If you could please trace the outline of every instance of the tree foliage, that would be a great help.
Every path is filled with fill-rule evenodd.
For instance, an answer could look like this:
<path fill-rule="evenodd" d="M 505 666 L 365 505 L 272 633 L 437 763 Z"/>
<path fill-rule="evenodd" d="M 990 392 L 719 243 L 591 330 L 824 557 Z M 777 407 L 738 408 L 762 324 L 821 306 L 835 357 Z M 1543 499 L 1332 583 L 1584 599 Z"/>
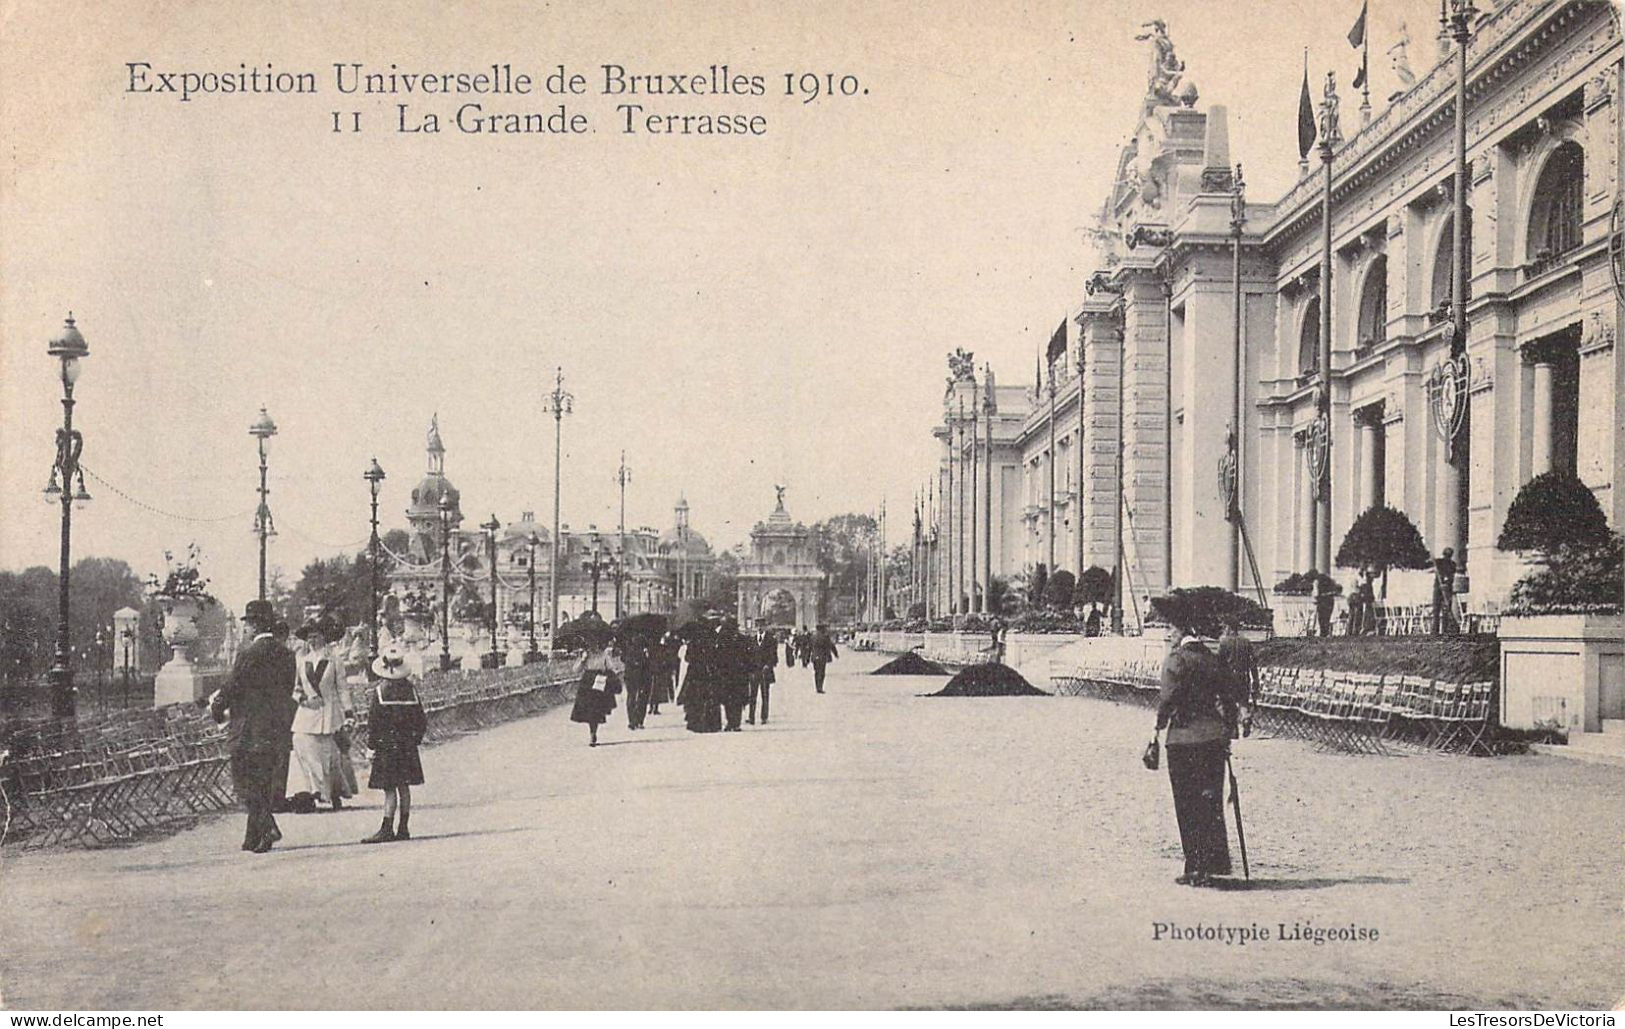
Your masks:
<path fill-rule="evenodd" d="M 159 635 L 160 612 L 146 595 L 145 583 L 123 560 L 89 557 L 78 560 L 70 570 L 71 603 L 70 648 L 78 668 L 122 668 L 122 647 L 113 635 L 113 614 L 121 608 L 140 610 L 138 650 L 145 672 L 156 668 L 169 654 Z M 42 565 L 15 572 L 0 572 L 0 678 L 7 682 L 24 682 L 44 674 L 52 663 L 56 642 L 58 591 L 57 573 Z"/>
<path fill-rule="evenodd" d="M 1177 588 L 1152 600 L 1149 622 L 1153 624 L 1175 624 L 1199 635 L 1215 638 L 1222 633 L 1226 625 L 1233 623 L 1244 629 L 1269 630 L 1273 624 L 1273 612 L 1252 600 L 1215 585 L 1189 588 Z"/>
<path fill-rule="evenodd" d="M 1050 576 L 1044 588 L 1044 603 L 1050 608 L 1063 610 L 1070 609 L 1076 587 L 1076 581 L 1072 572 L 1062 569 Z"/>
<path fill-rule="evenodd" d="M 1551 471 L 1535 477 L 1521 487 L 1510 506 L 1496 545 L 1502 551 L 1532 551 L 1550 555 L 1567 547 L 1591 547 L 1607 545 L 1611 535 L 1602 509 L 1591 489 L 1575 476 L 1567 472 Z"/>
<path fill-rule="evenodd" d="M 1045 563 L 1040 562 L 1036 565 L 1029 581 L 1028 594 L 1029 605 L 1035 607 L 1042 606 L 1046 593 L 1049 577 L 1048 567 Z"/>
<path fill-rule="evenodd" d="M 1520 580 L 1512 590 L 1509 608 L 1512 613 L 1535 614 L 1552 614 L 1620 611 L 1622 596 L 1622 585 L 1625 581 L 1625 538 L 1612 534 L 1606 543 L 1562 546 L 1550 552 L 1543 566 Z"/>
<path fill-rule="evenodd" d="M 1111 572 L 1099 566 L 1090 566 L 1079 576 L 1074 595 L 1074 604 L 1080 607 L 1093 604 L 1110 604 L 1113 600 L 1113 582 Z"/>
<path fill-rule="evenodd" d="M 1418 529 L 1403 512 L 1389 506 L 1376 506 L 1368 509 L 1357 517 L 1342 541 L 1336 556 L 1336 566 L 1357 568 L 1370 566 L 1382 573 L 1391 568 L 1424 569 L 1430 566 L 1431 560 Z"/>

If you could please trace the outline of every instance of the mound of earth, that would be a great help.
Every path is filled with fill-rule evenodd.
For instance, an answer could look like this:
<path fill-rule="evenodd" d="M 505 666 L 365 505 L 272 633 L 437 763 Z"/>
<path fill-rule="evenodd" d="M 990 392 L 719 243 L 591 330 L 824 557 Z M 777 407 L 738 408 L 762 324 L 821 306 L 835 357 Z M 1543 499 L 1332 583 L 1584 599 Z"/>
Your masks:
<path fill-rule="evenodd" d="M 1025 696 L 1046 696 L 1050 694 L 1033 686 L 1015 670 L 1002 663 L 987 663 L 969 666 L 949 680 L 941 691 L 927 696 L 948 697 Z"/>
<path fill-rule="evenodd" d="M 924 658 L 914 651 L 909 651 L 884 664 L 870 673 L 874 675 L 945 675 L 948 671 L 939 665 Z"/>

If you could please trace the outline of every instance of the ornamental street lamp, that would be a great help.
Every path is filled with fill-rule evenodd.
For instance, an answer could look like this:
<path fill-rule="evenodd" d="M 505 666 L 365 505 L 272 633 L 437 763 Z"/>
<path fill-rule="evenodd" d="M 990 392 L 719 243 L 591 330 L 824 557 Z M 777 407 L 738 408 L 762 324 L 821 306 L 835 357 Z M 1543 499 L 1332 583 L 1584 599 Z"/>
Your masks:
<path fill-rule="evenodd" d="M 259 503 L 255 515 L 254 530 L 259 540 L 258 569 L 258 599 L 266 600 L 266 561 L 267 541 L 276 535 L 267 500 L 268 495 L 267 474 L 267 440 L 278 433 L 277 427 L 262 404 L 258 418 L 248 431 L 257 439 L 259 462 Z"/>
<path fill-rule="evenodd" d="M 602 554 L 601 539 L 596 528 L 590 530 L 592 543 L 591 556 L 582 565 L 583 570 L 589 574 L 591 579 L 591 610 L 596 614 L 598 610 L 598 589 L 600 578 L 606 572 L 618 572 L 619 562 L 612 557 L 606 559 Z"/>
<path fill-rule="evenodd" d="M 370 560 L 369 577 L 370 581 L 369 654 L 368 667 L 370 672 L 372 664 L 378 655 L 379 629 L 378 613 L 379 601 L 378 573 L 379 563 L 378 507 L 381 483 L 385 480 L 386 474 L 374 457 L 369 467 L 363 474 L 364 480 L 368 482 L 370 494 Z"/>
<path fill-rule="evenodd" d="M 549 619 L 551 641 L 558 627 L 558 554 L 560 546 L 560 498 L 562 418 L 573 411 L 573 395 L 563 388 L 562 367 L 557 368 L 555 389 L 543 398 L 542 409 L 555 417 L 555 467 L 553 529 L 553 546 L 550 552 L 549 595 L 550 600 Z"/>
<path fill-rule="evenodd" d="M 531 532 L 526 541 L 528 548 L 528 579 L 529 607 L 527 613 L 528 653 L 532 661 L 537 653 L 537 646 L 535 630 L 536 576 L 536 549 L 541 542 L 536 532 Z"/>
<path fill-rule="evenodd" d="M 85 488 L 83 471 L 79 463 L 83 447 L 82 434 L 73 428 L 74 388 L 82 369 L 81 360 L 89 354 L 88 345 L 77 328 L 70 311 L 61 333 L 48 344 L 48 354 L 60 361 L 59 375 L 63 388 L 64 423 L 56 435 L 57 452 L 45 494 L 47 501 L 61 504 L 57 641 L 49 677 L 52 713 L 57 718 L 73 718 L 76 710 L 71 653 L 69 648 L 70 606 L 71 513 L 74 507 L 83 507 L 91 498 Z"/>
<path fill-rule="evenodd" d="M 488 620 L 491 644 L 491 659 L 493 668 L 501 667 L 501 655 L 498 645 L 498 621 L 497 616 L 498 600 L 497 533 L 502 528 L 494 513 L 490 520 L 479 527 L 486 532 L 488 551 L 488 564 L 491 578 L 490 601 Z"/>
<path fill-rule="evenodd" d="M 441 645 L 440 670 L 447 673 L 451 668 L 451 657 L 449 647 L 449 616 L 450 594 L 450 534 L 452 523 L 452 506 L 448 493 L 442 489 L 438 504 L 441 555 L 440 626 Z"/>
<path fill-rule="evenodd" d="M 617 620 L 622 616 L 623 573 L 626 553 L 625 520 L 625 505 L 626 487 L 631 477 L 625 461 L 624 449 L 621 454 L 617 478 L 620 499 L 618 533 L 618 539 L 620 559 L 617 563 L 615 574 L 616 593 L 614 609 Z"/>

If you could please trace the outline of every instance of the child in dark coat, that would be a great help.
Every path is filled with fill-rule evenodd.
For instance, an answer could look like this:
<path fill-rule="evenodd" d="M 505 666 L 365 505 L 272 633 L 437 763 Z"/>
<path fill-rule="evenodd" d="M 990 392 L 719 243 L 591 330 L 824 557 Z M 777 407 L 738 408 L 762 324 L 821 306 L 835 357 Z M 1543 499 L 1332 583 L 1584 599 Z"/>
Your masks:
<path fill-rule="evenodd" d="M 426 716 L 406 669 L 405 654 L 393 644 L 382 651 L 371 668 L 379 678 L 373 689 L 368 717 L 368 743 L 374 753 L 368 787 L 385 791 L 384 815 L 379 831 L 360 842 L 378 843 L 409 839 L 410 787 L 425 782 L 418 750 L 427 728 Z M 399 811 L 398 825 L 394 823 L 397 807 Z"/>

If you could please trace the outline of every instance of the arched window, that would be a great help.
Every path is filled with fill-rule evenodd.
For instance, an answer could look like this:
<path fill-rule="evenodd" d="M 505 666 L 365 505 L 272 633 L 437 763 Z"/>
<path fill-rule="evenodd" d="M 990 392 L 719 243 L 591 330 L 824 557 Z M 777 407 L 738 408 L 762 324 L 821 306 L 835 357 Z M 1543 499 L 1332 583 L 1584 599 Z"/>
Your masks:
<path fill-rule="evenodd" d="M 1312 297 L 1306 306 L 1300 330 L 1300 339 L 1298 355 L 1298 375 L 1301 380 L 1319 373 L 1320 342 L 1320 297 Z"/>
<path fill-rule="evenodd" d="M 1385 342 L 1387 318 L 1386 256 L 1378 256 L 1371 263 L 1363 283 L 1359 308 L 1357 346 L 1364 349 Z"/>
<path fill-rule="evenodd" d="M 1430 299 L 1435 314 L 1447 317 L 1454 293 L 1454 265 L 1453 261 L 1454 233 L 1453 216 L 1447 216 L 1437 242 Z M 1472 209 L 1468 207 L 1463 244 L 1470 277 L 1472 246 Z M 1471 299 L 1470 278 L 1465 297 Z"/>
<path fill-rule="evenodd" d="M 1562 144 L 1552 152 L 1538 178 L 1531 206 L 1526 271 L 1530 274 L 1540 274 L 1581 243 L 1584 190 L 1584 151 L 1578 143 L 1570 141 Z"/>

